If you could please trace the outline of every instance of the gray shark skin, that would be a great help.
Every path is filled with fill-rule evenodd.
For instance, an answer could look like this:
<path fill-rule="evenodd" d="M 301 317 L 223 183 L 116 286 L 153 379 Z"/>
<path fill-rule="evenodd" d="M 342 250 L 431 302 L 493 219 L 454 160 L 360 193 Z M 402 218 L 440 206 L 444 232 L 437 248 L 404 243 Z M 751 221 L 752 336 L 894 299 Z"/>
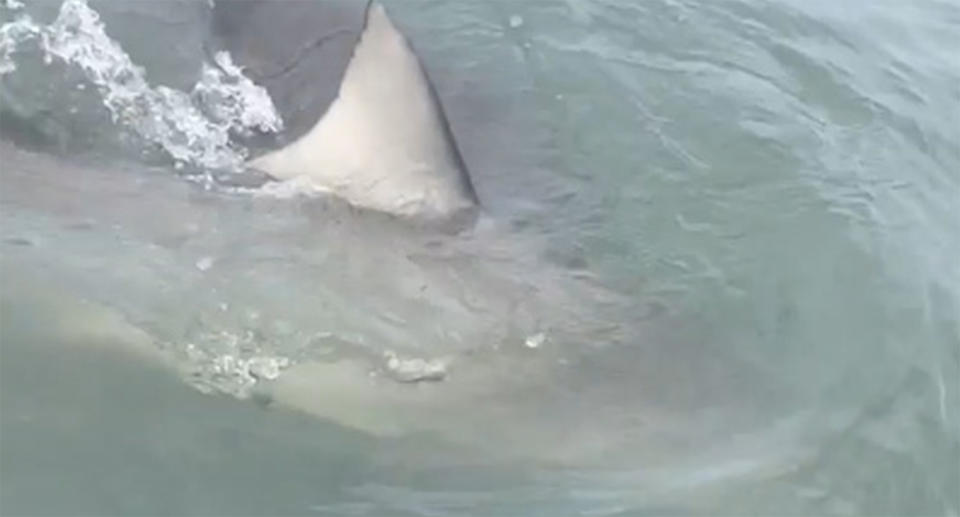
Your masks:
<path fill-rule="evenodd" d="M 0 300 L 6 306 L 23 304 L 44 317 L 59 339 L 89 344 L 106 335 L 117 351 L 167 365 L 173 374 L 191 378 L 189 345 L 199 343 L 214 350 L 221 342 L 251 336 L 253 353 L 289 357 L 293 363 L 276 378 L 259 381 L 252 396 L 269 406 L 301 411 L 377 435 L 433 433 L 480 448 L 485 455 L 525 456 L 556 463 L 643 464 L 645 468 L 699 454 L 740 430 L 757 428 L 766 395 L 740 363 L 702 343 L 672 338 L 667 319 L 648 321 L 643 301 L 617 293 L 584 267 L 568 268 L 546 262 L 541 244 L 485 215 L 461 233 L 440 232 L 409 220 L 454 218 L 476 211 L 477 197 L 435 92 L 410 46 L 380 8 L 345 2 L 219 1 L 196 22 L 207 52 L 227 48 L 252 76 L 264 82 L 291 128 L 251 164 L 281 178 L 304 175 L 336 195 L 287 199 L 196 188 L 166 168 L 112 160 L 108 162 L 51 156 L 0 142 Z M 391 376 L 392 357 L 440 361 L 446 366 L 442 378 Z M 381 104 L 392 97 L 369 81 L 370 72 L 391 71 L 391 78 L 412 100 L 413 113 Z M 328 123 L 351 138 L 342 148 L 314 138 Z M 115 20 L 141 8 L 133 2 L 113 5 Z M 346 14 L 312 18 L 307 13 L 344 6 Z M 400 133 L 395 125 L 411 116 L 418 122 Z M 289 24 L 282 33 L 270 25 L 271 16 Z M 343 171 L 312 167 L 347 162 Z M 383 113 L 386 131 L 371 129 Z M 362 151 L 360 156 L 342 157 L 341 150 Z"/>
<path fill-rule="evenodd" d="M 209 15 L 209 25 L 206 29 L 205 51 L 208 56 L 219 50 L 229 51 L 234 62 L 243 67 L 245 75 L 267 89 L 284 122 L 284 131 L 278 135 L 262 135 L 247 142 L 261 153 L 277 149 L 299 138 L 313 127 L 336 99 L 342 78 L 364 27 L 368 2 L 349 0 L 279 2 L 268 0 L 222 0 L 214 3 Z"/>
<path fill-rule="evenodd" d="M 427 433 L 477 452 L 476 459 L 510 461 L 519 458 L 569 465 L 664 465 L 727 444 L 722 438 L 763 424 L 761 409 L 774 398 L 772 390 L 759 390 L 744 366 L 703 344 L 672 337 L 669 320 L 643 318 L 644 308 L 608 289 L 583 270 L 569 270 L 546 263 L 536 242 L 486 225 L 455 235 L 439 233 L 375 212 L 360 211 L 337 199 L 277 199 L 199 190 L 164 169 L 147 169 L 140 165 L 77 163 L 18 149 L 0 141 L 0 283 L 0 305 L 43 315 L 44 333 L 78 349 L 92 346 L 165 367 L 171 374 L 194 384 L 195 365 L 186 351 L 192 343 L 214 351 L 224 343 L 253 336 L 252 355 L 289 357 L 293 363 L 273 379 L 262 379 L 248 395 L 271 408 L 302 412 L 377 436 L 415 436 Z M 442 378 L 397 376 L 389 367 L 392 357 L 443 363 Z"/>
<path fill-rule="evenodd" d="M 95 164 L 83 166 L 0 144 L 4 164 L 0 178 L 0 275 L 4 303 L 30 304 L 60 330 L 56 333 L 89 343 L 89 336 L 119 336 L 132 356 L 164 361 L 175 372 L 189 373 L 177 353 L 144 353 L 151 347 L 169 352 L 214 336 L 258 334 L 260 353 L 293 357 L 296 363 L 272 382 L 258 384 L 256 397 L 381 435 L 434 432 L 480 443 L 517 440 L 514 453 L 544 439 L 533 428 L 516 434 L 547 408 L 513 408 L 509 402 L 516 390 L 537 392 L 547 374 L 565 354 L 575 360 L 580 343 L 620 337 L 619 324 L 596 313 L 615 306 L 618 297 L 576 274 L 544 267 L 533 248 L 491 228 L 458 235 L 439 234 L 374 212 L 359 211 L 335 198 L 282 200 L 200 191 L 166 171 Z M 392 378 L 385 369 L 387 352 L 403 357 L 443 361 L 447 368 L 444 380 L 426 385 Z M 506 428 L 475 436 L 483 421 L 502 419 Z M 526 338 L 543 332 L 549 341 L 535 351 L 524 345 Z M 569 454 L 562 446 L 550 453 Z"/>

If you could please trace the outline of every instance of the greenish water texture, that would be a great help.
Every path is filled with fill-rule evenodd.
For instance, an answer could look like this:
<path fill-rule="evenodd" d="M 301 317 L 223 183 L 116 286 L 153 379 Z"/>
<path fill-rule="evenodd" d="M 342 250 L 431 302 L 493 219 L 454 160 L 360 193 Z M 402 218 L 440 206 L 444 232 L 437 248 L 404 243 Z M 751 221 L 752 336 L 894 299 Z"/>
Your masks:
<path fill-rule="evenodd" d="M 628 292 L 643 293 L 710 346 L 733 351 L 746 364 L 777 380 L 796 410 L 845 416 L 799 463 L 727 484 L 698 482 L 725 477 L 708 466 L 677 473 L 668 496 L 646 487 L 642 464 L 633 470 L 556 468 L 529 464 L 487 465 L 429 461 L 424 444 L 378 439 L 306 416 L 264 410 L 248 402 L 202 395 L 156 371 L 101 352 L 55 352 L 31 344 L 30 314 L 7 311 L 3 326 L 0 508 L 5 515 L 562 515 L 959 515 L 960 503 L 960 4 L 937 0 L 859 2 L 724 0 L 416 1 L 387 3 L 437 75 L 438 89 L 491 87 L 502 100 L 527 98 L 552 175 L 563 176 L 563 189 L 540 188 L 535 178 L 488 179 L 480 192 L 496 212 L 499 189 L 531 193 L 527 224 L 583 252 L 593 268 Z M 483 78 L 477 84 L 456 84 L 455 77 Z"/>

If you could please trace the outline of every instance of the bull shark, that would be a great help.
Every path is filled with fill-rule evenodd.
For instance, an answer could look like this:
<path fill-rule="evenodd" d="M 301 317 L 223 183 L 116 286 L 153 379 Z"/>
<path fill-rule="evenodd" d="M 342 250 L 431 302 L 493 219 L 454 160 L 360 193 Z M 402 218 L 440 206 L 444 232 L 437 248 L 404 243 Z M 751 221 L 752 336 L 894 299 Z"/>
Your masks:
<path fill-rule="evenodd" d="M 286 15 L 309 26 L 316 21 L 299 10 L 325 6 L 328 2 L 216 2 L 212 10 L 213 44 L 222 46 L 265 85 L 289 123 L 281 145 L 262 149 L 248 164 L 276 180 L 300 180 L 330 195 L 286 199 L 226 191 L 197 189 L 162 167 L 54 156 L 2 143 L 2 312 L 45 314 L 41 337 L 75 343 L 108 343 L 119 352 L 166 365 L 175 373 L 207 389 L 238 370 L 254 385 L 235 392 L 267 405 L 302 411 L 378 435 L 433 433 L 498 452 L 564 461 L 603 457 L 654 462 L 677 454 L 677 444 L 711 444 L 722 426 L 748 427 L 759 417 L 756 404 L 731 407 L 722 425 L 708 407 L 754 399 L 758 390 L 731 373 L 745 367 L 694 342 L 672 345 L 656 325 L 648 325 L 641 306 L 584 269 L 546 263 L 535 240 L 522 238 L 485 215 L 437 95 L 416 53 L 379 4 L 364 6 L 362 29 L 356 38 L 321 32 L 312 47 L 347 51 L 337 82 L 320 76 L 300 45 L 271 42 L 257 25 Z M 455 222 L 458 232 L 442 232 L 425 222 Z M 283 357 L 265 368 L 253 368 L 254 359 Z M 603 383 L 590 382 L 599 370 L 607 377 Z M 313 83 L 326 94 L 309 95 Z"/>

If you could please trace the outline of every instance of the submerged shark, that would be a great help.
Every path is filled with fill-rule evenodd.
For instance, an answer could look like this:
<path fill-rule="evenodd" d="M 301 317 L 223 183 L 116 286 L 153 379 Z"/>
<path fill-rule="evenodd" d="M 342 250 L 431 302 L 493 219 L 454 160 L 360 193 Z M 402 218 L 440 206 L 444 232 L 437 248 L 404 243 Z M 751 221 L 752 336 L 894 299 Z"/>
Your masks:
<path fill-rule="evenodd" d="M 694 444 L 711 444 L 720 432 L 752 425 L 756 406 L 731 407 L 723 423 L 707 408 L 756 396 L 755 386 L 729 373 L 744 367 L 696 343 L 667 344 L 670 339 L 645 320 L 642 304 L 613 290 L 586 269 L 546 263 L 535 240 L 523 238 L 482 214 L 474 186 L 436 93 L 411 45 L 377 3 L 363 7 L 360 33 L 316 30 L 315 11 L 333 2 L 215 2 L 203 44 L 228 49 L 240 65 L 267 88 L 288 124 L 288 132 L 272 145 L 250 141 L 260 152 L 248 164 L 276 180 L 297 180 L 331 195 L 286 199 L 226 191 L 201 191 L 164 169 L 119 162 L 59 158 L 1 143 L 2 301 L 4 314 L 45 314 L 36 338 L 117 345 L 119 350 L 165 364 L 202 387 L 215 387 L 278 406 L 304 411 L 376 434 L 434 433 L 499 452 L 525 454 L 558 461 L 598 457 L 658 461 Z M 266 31 L 279 17 L 318 32 L 312 41 Z M 334 49 L 345 66 L 332 82 L 310 52 Z M 425 222 L 455 223 L 459 233 L 440 232 Z M 333 14 L 322 20 L 355 20 Z"/>

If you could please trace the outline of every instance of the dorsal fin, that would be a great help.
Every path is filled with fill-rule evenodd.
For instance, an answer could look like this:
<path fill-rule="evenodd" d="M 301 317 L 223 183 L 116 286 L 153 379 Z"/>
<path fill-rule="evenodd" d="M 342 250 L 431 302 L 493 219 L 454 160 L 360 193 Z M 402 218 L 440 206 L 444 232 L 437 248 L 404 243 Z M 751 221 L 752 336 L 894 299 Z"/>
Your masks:
<path fill-rule="evenodd" d="M 337 97 L 313 128 L 292 144 L 254 159 L 250 165 L 278 179 L 305 177 L 317 186 L 330 190 L 353 205 L 408 217 L 430 219 L 445 219 L 476 207 L 477 201 L 469 177 L 435 92 L 418 58 L 407 40 L 396 28 L 381 5 L 372 2 L 367 10 L 364 29 L 344 74 Z"/>

